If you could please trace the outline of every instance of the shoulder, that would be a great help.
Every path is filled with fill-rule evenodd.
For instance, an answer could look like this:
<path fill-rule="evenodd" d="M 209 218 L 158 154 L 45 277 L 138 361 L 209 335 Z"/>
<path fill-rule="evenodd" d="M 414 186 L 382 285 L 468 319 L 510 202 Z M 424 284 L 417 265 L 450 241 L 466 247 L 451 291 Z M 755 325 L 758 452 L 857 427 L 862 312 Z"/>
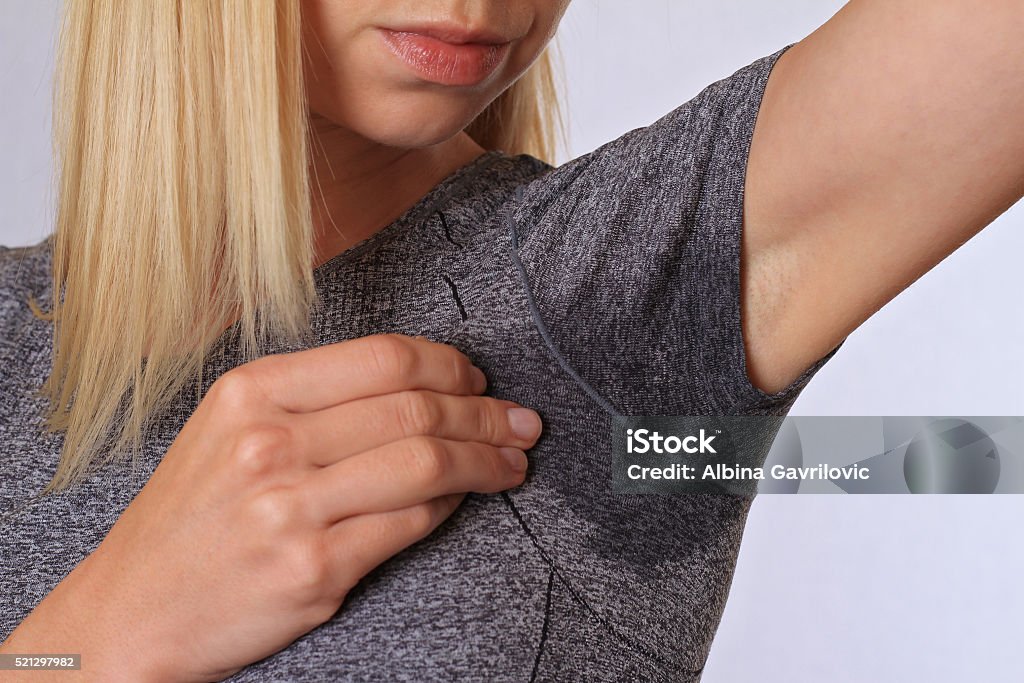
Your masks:
<path fill-rule="evenodd" d="M 537 242 L 566 237 L 563 225 L 591 224 L 596 217 L 603 223 L 619 221 L 664 229 L 684 218 L 696 219 L 698 210 L 710 215 L 739 209 L 750 144 L 769 76 L 780 57 L 794 45 L 787 45 L 744 66 L 703 88 L 699 93 L 645 126 L 635 128 L 604 144 L 532 179 L 522 191 L 520 240 L 527 252 L 534 235 L 533 228 L 551 224 L 559 226 L 550 234 L 537 230 Z M 550 244 L 537 244 L 539 251 L 549 250 Z"/>
<path fill-rule="evenodd" d="M 8 338 L 12 326 L 19 320 L 33 316 L 27 300 L 34 297 L 44 310 L 48 309 L 45 300 L 52 290 L 51 275 L 51 235 L 36 244 L 16 247 L 0 246 L 0 321 L 3 337 Z"/>

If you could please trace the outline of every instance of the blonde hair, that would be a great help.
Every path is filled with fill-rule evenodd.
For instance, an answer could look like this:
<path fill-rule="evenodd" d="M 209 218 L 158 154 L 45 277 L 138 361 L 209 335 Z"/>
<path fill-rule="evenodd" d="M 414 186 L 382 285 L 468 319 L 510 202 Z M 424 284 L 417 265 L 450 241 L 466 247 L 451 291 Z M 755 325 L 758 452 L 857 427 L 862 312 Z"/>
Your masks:
<path fill-rule="evenodd" d="M 65 434 L 58 468 L 40 495 L 68 488 L 86 475 L 92 464 L 110 462 L 129 448 L 135 462 L 148 421 L 194 379 L 199 393 L 205 357 L 228 325 L 238 320 L 242 362 L 258 357 L 267 340 L 308 343 L 310 312 L 318 297 L 314 284 L 307 111 L 303 82 L 299 0 L 66 0 L 59 42 L 54 94 L 54 146 L 57 195 L 50 313 L 29 300 L 34 315 L 53 322 L 53 370 L 39 391 L 47 402 L 44 429 Z M 466 130 L 483 148 L 531 154 L 552 162 L 562 135 L 551 53 L 547 49 L 521 78 L 491 103 Z"/>

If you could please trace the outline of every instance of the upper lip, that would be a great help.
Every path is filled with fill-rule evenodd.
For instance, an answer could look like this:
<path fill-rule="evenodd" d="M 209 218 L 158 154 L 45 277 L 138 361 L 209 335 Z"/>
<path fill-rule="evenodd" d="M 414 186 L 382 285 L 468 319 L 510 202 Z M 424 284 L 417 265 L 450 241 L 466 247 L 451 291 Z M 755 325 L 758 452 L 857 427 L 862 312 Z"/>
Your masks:
<path fill-rule="evenodd" d="M 447 43 L 456 44 L 474 43 L 479 44 L 499 45 L 509 42 L 508 38 L 494 31 L 483 28 L 470 28 L 448 23 L 432 23 L 426 24 L 399 26 L 388 26 L 383 28 L 388 31 L 411 33 L 427 36 Z"/>

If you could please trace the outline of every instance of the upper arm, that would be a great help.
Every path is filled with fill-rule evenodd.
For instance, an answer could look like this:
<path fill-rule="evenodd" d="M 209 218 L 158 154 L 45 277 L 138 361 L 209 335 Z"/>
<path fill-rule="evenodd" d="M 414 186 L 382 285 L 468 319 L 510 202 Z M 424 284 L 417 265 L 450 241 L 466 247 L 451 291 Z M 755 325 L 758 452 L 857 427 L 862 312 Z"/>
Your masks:
<path fill-rule="evenodd" d="M 743 314 L 750 378 L 766 392 L 784 385 L 897 294 L 1017 201 L 1024 189 L 1024 0 L 852 0 L 830 20 L 781 56 L 766 86 L 751 145 L 745 185 L 743 256 Z"/>

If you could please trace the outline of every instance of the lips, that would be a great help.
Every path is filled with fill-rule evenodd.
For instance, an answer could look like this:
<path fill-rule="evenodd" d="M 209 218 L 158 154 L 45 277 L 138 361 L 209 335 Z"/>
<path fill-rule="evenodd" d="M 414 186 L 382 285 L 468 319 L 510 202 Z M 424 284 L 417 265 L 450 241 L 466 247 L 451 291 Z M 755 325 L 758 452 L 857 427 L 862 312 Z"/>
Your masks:
<path fill-rule="evenodd" d="M 454 86 L 467 86 L 476 85 L 486 80 L 505 59 L 511 43 L 499 35 L 485 31 L 470 31 L 449 27 L 410 27 L 401 29 L 381 28 L 380 32 L 386 47 L 423 80 L 435 83 Z"/>

